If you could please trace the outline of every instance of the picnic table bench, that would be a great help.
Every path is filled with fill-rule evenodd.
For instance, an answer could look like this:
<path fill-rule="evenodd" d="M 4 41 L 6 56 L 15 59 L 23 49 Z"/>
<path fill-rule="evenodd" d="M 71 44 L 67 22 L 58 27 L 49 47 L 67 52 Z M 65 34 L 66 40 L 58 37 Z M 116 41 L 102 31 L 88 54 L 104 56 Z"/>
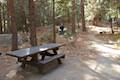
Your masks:
<path fill-rule="evenodd" d="M 21 67 L 24 68 L 25 68 L 26 64 L 27 64 L 38 67 L 38 68 L 42 68 L 40 69 L 42 73 L 43 73 L 51 69 L 52 68 L 48 68 L 51 66 L 47 65 L 51 63 L 50 62 L 58 61 L 56 62 L 59 64 L 63 63 L 61 62 L 61 58 L 63 58 L 66 56 L 63 54 L 58 54 L 58 49 L 62 46 L 64 45 L 62 44 L 55 43 L 51 43 L 49 44 L 45 44 L 38 46 L 36 46 L 28 48 L 18 50 L 14 51 L 7 52 L 7 55 L 14 57 L 15 57 L 19 60 L 17 61 L 22 63 Z M 33 57 L 33 55 L 37 55 L 37 58 L 36 59 L 32 59 Z M 46 69 L 47 68 L 49 69 Z"/>

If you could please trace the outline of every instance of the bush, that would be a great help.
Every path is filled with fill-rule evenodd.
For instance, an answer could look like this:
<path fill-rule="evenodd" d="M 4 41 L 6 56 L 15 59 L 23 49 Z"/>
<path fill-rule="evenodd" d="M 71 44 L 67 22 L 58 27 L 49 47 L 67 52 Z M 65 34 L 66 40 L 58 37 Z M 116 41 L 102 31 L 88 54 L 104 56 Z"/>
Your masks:
<path fill-rule="evenodd" d="M 113 40 L 116 41 L 118 41 L 120 38 L 120 34 L 117 34 L 113 36 Z"/>

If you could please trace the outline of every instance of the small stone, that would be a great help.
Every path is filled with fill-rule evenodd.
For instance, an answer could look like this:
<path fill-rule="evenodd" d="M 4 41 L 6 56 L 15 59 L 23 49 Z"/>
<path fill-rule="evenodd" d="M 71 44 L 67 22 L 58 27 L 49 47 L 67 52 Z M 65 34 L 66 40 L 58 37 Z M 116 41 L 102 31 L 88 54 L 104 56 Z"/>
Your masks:
<path fill-rule="evenodd" d="M 16 70 L 11 70 L 7 75 L 6 74 L 7 78 L 11 79 L 16 76 L 16 72 L 18 72 Z"/>
<path fill-rule="evenodd" d="M 17 70 L 12 70 L 5 76 L 9 79 L 7 80 L 25 80 L 24 76 L 17 72 Z"/>

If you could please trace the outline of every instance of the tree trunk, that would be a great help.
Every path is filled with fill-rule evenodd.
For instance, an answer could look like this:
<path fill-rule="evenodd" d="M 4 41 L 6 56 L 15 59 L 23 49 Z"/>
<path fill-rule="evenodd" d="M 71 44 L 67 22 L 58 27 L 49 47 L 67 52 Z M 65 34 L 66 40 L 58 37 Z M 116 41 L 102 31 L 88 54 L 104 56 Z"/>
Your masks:
<path fill-rule="evenodd" d="M 20 13 L 22 20 L 22 24 L 23 30 L 24 32 L 28 32 L 28 28 L 26 20 L 26 17 L 24 9 L 24 0 L 20 0 L 20 11 L 21 15 Z"/>
<path fill-rule="evenodd" d="M 49 26 L 52 20 L 51 19 L 52 15 L 51 12 L 51 8 L 48 3 L 49 8 L 48 6 L 47 14 L 48 16 L 47 15 L 48 19 L 48 24 Z"/>
<path fill-rule="evenodd" d="M 47 25 L 46 24 L 45 21 L 47 20 L 45 18 L 46 14 L 45 9 L 46 5 L 45 4 L 45 0 L 43 0 L 43 2 L 42 3 L 44 8 L 43 9 L 43 14 L 44 12 L 43 17 L 43 26 Z"/>
<path fill-rule="evenodd" d="M 15 21 L 15 17 L 14 4 L 14 0 L 7 0 L 8 8 L 8 12 L 9 18 L 11 22 L 10 26 L 10 30 L 12 34 L 12 50 L 17 50 L 18 48 L 18 41 L 17 30 Z"/>
<path fill-rule="evenodd" d="M 114 34 L 113 25 L 113 19 L 111 17 L 110 20 L 109 19 L 111 30 L 112 34 Z"/>
<path fill-rule="evenodd" d="M 37 45 L 36 32 L 35 18 L 35 8 L 34 1 L 33 0 L 29 0 L 29 19 L 30 33 L 30 42 L 32 46 L 36 46 Z"/>
<path fill-rule="evenodd" d="M 67 23 L 70 23 L 70 18 L 71 20 L 70 15 L 69 7 L 68 6 L 66 10 L 68 11 L 66 11 L 67 19 Z"/>
<path fill-rule="evenodd" d="M 93 25 L 98 26 L 100 26 L 101 20 L 101 16 L 99 11 L 99 14 L 96 14 L 93 19 L 92 21 Z"/>
<path fill-rule="evenodd" d="M 5 21 L 6 20 L 5 17 L 6 16 L 5 11 L 5 4 L 2 5 L 3 15 L 3 23 L 4 33 L 7 32 L 7 29 Z"/>
<path fill-rule="evenodd" d="M 72 25 L 72 33 L 75 33 L 75 19 L 76 15 L 75 17 L 76 11 L 76 7 L 75 0 L 72 0 L 72 23 L 71 21 Z"/>
<path fill-rule="evenodd" d="M 53 42 L 56 42 L 56 34 L 55 21 L 55 0 L 53 0 Z"/>
<path fill-rule="evenodd" d="M 81 0 L 81 14 L 82 26 L 82 31 L 86 31 L 86 26 L 85 21 L 84 8 L 84 0 Z"/>
<path fill-rule="evenodd" d="M 6 13 L 7 17 L 7 23 L 8 33 L 11 33 L 10 28 L 10 23 L 9 12 L 8 1 L 7 2 L 7 8 L 6 6 L 7 10 L 6 12 L 8 13 Z"/>
<path fill-rule="evenodd" d="M 1 11 L 1 2 L 0 4 L 0 34 L 4 33 L 2 31 L 2 22 Z"/>
<path fill-rule="evenodd" d="M 34 0 L 29 0 L 29 19 L 30 33 L 30 44 L 33 46 L 37 46 L 37 42 L 36 33 L 36 29 L 35 20 L 36 22 L 35 17 L 35 7 Z M 36 55 L 31 56 L 33 57 L 32 60 L 37 60 L 38 58 L 38 56 Z"/>

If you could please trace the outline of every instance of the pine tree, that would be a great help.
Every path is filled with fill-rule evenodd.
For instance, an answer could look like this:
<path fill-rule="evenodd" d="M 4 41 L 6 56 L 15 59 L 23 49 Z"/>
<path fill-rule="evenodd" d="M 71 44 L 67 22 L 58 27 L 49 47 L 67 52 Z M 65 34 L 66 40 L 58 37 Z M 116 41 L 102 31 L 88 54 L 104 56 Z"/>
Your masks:
<path fill-rule="evenodd" d="M 75 19 L 76 15 L 75 17 L 76 11 L 76 5 L 75 0 L 72 0 L 72 23 L 71 21 L 72 25 L 72 33 L 75 33 Z"/>
<path fill-rule="evenodd" d="M 30 33 L 30 43 L 32 46 L 36 46 L 37 45 L 36 32 L 35 18 L 35 9 L 34 0 L 29 0 L 29 19 Z"/>
<path fill-rule="evenodd" d="M 53 42 L 56 42 L 56 34 L 55 21 L 55 0 L 53 0 Z"/>
<path fill-rule="evenodd" d="M 18 48 L 18 41 L 17 30 L 15 20 L 15 15 L 14 4 L 14 0 L 7 0 L 7 3 L 8 7 L 7 5 L 8 9 L 8 16 L 11 24 L 10 25 L 10 30 L 12 34 L 12 50 L 17 50 Z"/>
<path fill-rule="evenodd" d="M 84 12 L 85 14 L 84 9 L 84 0 L 81 0 L 81 14 L 82 26 L 82 31 L 86 31 L 85 18 Z"/>
<path fill-rule="evenodd" d="M 35 18 L 35 7 L 34 0 L 29 0 L 29 19 L 30 33 L 30 42 L 31 46 L 37 46 L 37 40 L 36 35 L 36 31 Z M 37 60 L 38 56 L 37 58 L 37 55 L 33 55 L 32 61 L 33 60 Z"/>

